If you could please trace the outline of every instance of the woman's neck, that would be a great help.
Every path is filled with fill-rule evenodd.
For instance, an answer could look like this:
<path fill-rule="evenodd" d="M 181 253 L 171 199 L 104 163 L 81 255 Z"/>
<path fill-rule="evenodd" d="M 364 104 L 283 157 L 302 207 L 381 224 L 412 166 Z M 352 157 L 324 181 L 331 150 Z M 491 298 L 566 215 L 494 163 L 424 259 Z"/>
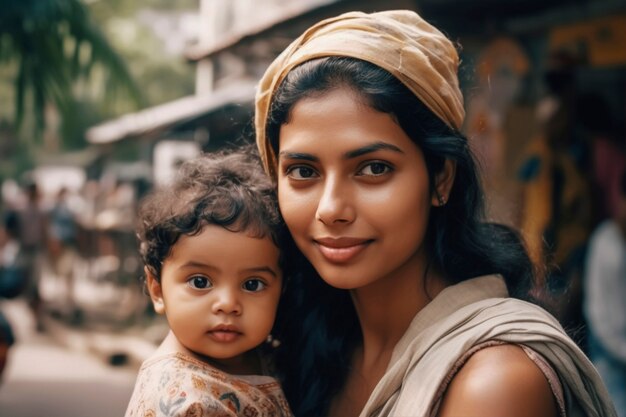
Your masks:
<path fill-rule="evenodd" d="M 387 369 L 395 346 L 405 333 L 415 315 L 431 301 L 446 285 L 440 273 L 432 269 L 426 274 L 426 263 L 417 253 L 414 258 L 389 276 L 380 279 L 368 286 L 354 290 L 351 293 L 362 331 L 363 343 L 355 349 L 352 359 L 352 365 L 341 393 L 335 397 L 330 408 L 330 416 L 343 416 L 358 415 Z"/>
<path fill-rule="evenodd" d="M 403 336 L 416 314 L 426 306 L 446 285 L 445 281 L 440 273 L 432 267 L 426 274 L 426 262 L 409 261 L 408 263 L 391 275 L 383 278 L 368 286 L 354 290 L 351 294 L 359 320 L 363 336 L 362 355 L 363 365 L 367 368 L 369 364 L 378 363 L 386 357 L 388 362 L 394 347 Z"/>

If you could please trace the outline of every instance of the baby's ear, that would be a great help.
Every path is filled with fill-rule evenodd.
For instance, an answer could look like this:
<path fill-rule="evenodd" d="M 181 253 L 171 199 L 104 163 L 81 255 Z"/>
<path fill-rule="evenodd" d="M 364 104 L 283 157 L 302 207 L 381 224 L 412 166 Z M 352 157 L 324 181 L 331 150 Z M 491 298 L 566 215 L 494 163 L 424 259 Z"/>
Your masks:
<path fill-rule="evenodd" d="M 165 314 L 165 307 L 163 299 L 162 290 L 161 285 L 154 275 L 147 266 L 144 266 L 144 271 L 146 278 L 146 285 L 156 313 L 161 314 Z"/>

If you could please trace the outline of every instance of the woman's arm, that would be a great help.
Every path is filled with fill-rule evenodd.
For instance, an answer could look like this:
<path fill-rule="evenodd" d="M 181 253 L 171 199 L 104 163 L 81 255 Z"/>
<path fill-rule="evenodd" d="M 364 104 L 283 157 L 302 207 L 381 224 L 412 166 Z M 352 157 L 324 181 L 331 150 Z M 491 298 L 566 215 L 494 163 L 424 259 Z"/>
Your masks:
<path fill-rule="evenodd" d="M 558 417 L 558 411 L 555 399 L 547 379 L 541 370 L 526 354 L 520 347 L 513 345 L 499 345 L 483 349 L 473 354 L 452 380 L 443 398 L 438 417 Z"/>

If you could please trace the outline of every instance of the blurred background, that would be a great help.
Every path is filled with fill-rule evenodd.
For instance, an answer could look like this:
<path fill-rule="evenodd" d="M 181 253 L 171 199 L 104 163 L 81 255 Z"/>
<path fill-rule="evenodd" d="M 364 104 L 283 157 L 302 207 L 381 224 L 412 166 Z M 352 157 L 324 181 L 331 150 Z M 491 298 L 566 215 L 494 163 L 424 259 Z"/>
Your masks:
<path fill-rule="evenodd" d="M 0 0 L 0 314 L 0 417 L 80 416 L 107 417 L 124 414 L 139 364 L 153 351 L 168 329 L 163 319 L 153 314 L 139 279 L 142 271 L 133 231 L 137 204 L 146 192 L 171 180 L 181 161 L 235 142 L 253 140 L 252 116 L 255 86 L 269 63 L 303 30 L 323 18 L 354 10 L 414 9 L 458 43 L 462 62 L 460 76 L 467 112 L 464 131 L 482 166 L 488 219 L 520 229 L 535 260 L 546 262 L 546 280 L 536 285 L 550 289 L 544 300 L 586 353 L 596 334 L 612 334 L 608 349 L 623 371 L 626 367 L 626 278 L 624 250 L 607 251 L 622 268 L 611 272 L 623 285 L 600 303 L 585 294 L 604 290 L 590 276 L 594 231 L 610 222 L 618 223 L 625 233 L 608 245 L 626 247 L 626 196 L 619 180 L 626 167 L 626 0 L 178 0 Z M 595 330 L 588 317 L 603 308 L 617 318 L 613 328 Z M 616 390 L 626 397 L 626 385 L 617 382 Z"/>

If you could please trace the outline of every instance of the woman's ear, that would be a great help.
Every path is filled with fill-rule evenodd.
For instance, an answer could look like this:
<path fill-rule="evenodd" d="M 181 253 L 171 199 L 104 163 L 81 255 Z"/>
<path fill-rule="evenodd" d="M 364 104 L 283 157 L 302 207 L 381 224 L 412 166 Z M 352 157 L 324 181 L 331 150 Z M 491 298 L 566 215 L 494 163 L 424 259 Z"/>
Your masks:
<path fill-rule="evenodd" d="M 147 266 L 144 266 L 144 271 L 146 278 L 146 285 L 151 299 L 156 313 L 161 314 L 165 314 L 165 308 L 162 291 L 161 285 L 154 275 Z"/>
<path fill-rule="evenodd" d="M 440 207 L 444 206 L 449 200 L 449 196 L 453 185 L 456 173 L 456 162 L 446 158 L 443 168 L 436 174 L 433 192 L 431 198 L 431 203 L 433 206 Z"/>

